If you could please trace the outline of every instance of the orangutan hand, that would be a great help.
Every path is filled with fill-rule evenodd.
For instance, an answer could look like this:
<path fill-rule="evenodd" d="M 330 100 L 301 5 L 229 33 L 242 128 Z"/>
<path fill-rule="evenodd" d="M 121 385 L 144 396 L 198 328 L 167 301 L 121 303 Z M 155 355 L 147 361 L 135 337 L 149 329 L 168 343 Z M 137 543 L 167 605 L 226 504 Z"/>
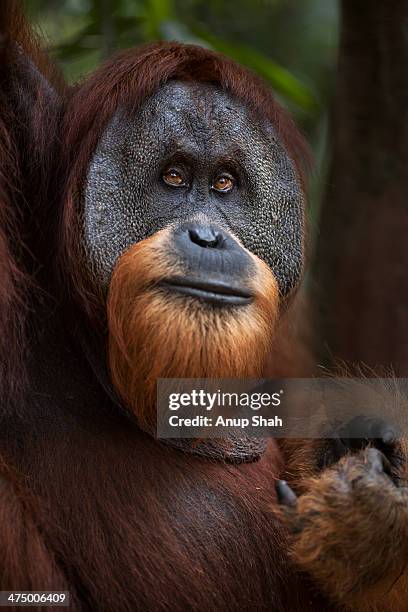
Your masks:
<path fill-rule="evenodd" d="M 408 612 L 408 489 L 385 455 L 376 448 L 369 446 L 353 454 L 348 453 L 333 465 L 309 480 L 304 493 L 298 497 L 285 481 L 277 481 L 277 492 L 283 515 L 292 536 L 292 553 L 295 563 L 312 576 L 322 590 L 347 609 L 386 612 Z M 401 455 L 401 446 L 399 442 L 392 451 Z"/>

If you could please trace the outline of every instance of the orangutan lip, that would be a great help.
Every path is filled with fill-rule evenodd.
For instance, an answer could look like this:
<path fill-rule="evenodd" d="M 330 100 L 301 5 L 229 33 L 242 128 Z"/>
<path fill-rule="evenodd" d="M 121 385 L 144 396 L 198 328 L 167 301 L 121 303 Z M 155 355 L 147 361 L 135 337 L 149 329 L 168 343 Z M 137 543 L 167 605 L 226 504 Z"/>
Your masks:
<path fill-rule="evenodd" d="M 232 285 L 223 281 L 207 281 L 187 278 L 185 277 L 177 277 L 163 280 L 160 286 L 172 291 L 200 299 L 214 304 L 223 305 L 245 305 L 249 303 L 253 300 L 253 294 L 248 289 Z"/>

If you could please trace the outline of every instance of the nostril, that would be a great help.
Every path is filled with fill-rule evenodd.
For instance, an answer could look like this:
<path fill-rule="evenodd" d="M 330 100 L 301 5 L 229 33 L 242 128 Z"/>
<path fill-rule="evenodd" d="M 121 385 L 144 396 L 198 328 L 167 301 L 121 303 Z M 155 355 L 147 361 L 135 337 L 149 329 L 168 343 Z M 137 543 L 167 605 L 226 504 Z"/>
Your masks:
<path fill-rule="evenodd" d="M 223 242 L 224 238 L 221 232 L 209 227 L 197 226 L 188 230 L 189 237 L 192 242 L 204 248 L 220 248 Z"/>

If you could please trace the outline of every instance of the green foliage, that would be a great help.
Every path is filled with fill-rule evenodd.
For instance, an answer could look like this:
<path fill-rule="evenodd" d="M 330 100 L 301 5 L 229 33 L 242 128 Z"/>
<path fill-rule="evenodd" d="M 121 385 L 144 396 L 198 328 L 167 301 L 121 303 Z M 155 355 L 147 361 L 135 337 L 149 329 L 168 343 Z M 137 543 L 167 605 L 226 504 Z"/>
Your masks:
<path fill-rule="evenodd" d="M 305 10 L 298 6 L 298 16 L 294 11 L 294 3 L 287 0 L 237 0 L 233 3 L 222 0 L 140 0 L 60 0 L 57 7 L 53 0 L 27 0 L 27 6 L 32 16 L 49 36 L 51 51 L 61 63 L 68 79 L 76 80 L 117 49 L 158 39 L 173 39 L 200 44 L 219 50 L 254 70 L 270 83 L 283 102 L 295 107 L 295 111 L 302 115 L 314 115 L 319 111 L 318 92 L 311 85 L 307 75 L 297 74 L 296 66 L 292 69 L 284 64 L 285 49 L 282 49 L 282 21 L 287 31 L 298 29 L 297 21 L 304 19 Z M 309 9 L 316 10 L 319 0 L 310 1 L 305 2 Z M 287 40 L 288 53 L 292 53 L 292 41 Z M 274 58 L 274 38 L 279 44 Z M 310 38 L 310 32 L 305 33 L 305 38 Z M 332 28 L 336 18 L 333 13 Z M 299 46 L 299 38 L 294 43 Z M 327 3 L 332 0 L 320 0 Z M 321 58 L 315 60 L 321 64 Z"/>
<path fill-rule="evenodd" d="M 201 29 L 200 34 L 202 39 L 210 43 L 213 48 L 227 55 L 256 72 L 271 84 L 275 92 L 307 111 L 314 110 L 318 104 L 312 90 L 300 80 L 286 69 L 270 59 L 263 54 L 247 45 L 236 45 L 224 40 L 220 40 L 202 30 Z"/>

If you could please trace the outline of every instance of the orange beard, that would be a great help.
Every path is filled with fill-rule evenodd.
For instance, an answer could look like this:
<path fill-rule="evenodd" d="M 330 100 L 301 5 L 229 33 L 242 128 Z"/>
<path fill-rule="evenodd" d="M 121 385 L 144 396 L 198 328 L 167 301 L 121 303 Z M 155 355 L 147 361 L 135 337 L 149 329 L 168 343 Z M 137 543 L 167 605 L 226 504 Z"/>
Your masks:
<path fill-rule="evenodd" d="M 256 265 L 256 273 L 245 283 L 254 293 L 254 300 L 246 306 L 216 307 L 188 296 L 164 291 L 157 284 L 165 278 L 184 274 L 182 267 L 173 261 L 169 230 L 163 230 L 133 246 L 121 256 L 114 270 L 108 295 L 109 363 L 113 384 L 126 404 L 136 416 L 141 427 L 152 433 L 156 423 L 156 382 L 158 378 L 256 378 L 262 376 L 270 349 L 277 317 L 279 300 L 277 282 L 266 264 L 250 253 Z"/>

